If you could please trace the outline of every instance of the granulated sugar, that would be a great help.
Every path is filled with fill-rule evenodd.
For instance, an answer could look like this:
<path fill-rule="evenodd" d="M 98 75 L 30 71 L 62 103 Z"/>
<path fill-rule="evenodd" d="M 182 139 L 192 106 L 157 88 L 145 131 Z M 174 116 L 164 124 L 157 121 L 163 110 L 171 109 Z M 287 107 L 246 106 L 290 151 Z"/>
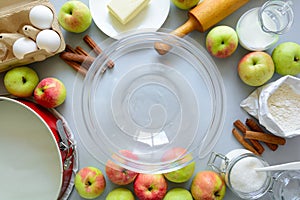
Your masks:
<path fill-rule="evenodd" d="M 258 172 L 254 169 L 257 168 L 262 167 L 264 166 L 262 162 L 258 159 L 254 157 L 245 157 L 237 162 L 233 167 L 230 174 L 230 183 L 233 189 L 240 192 L 249 193 L 254 192 L 262 188 L 267 178 L 267 173 L 265 172 Z"/>

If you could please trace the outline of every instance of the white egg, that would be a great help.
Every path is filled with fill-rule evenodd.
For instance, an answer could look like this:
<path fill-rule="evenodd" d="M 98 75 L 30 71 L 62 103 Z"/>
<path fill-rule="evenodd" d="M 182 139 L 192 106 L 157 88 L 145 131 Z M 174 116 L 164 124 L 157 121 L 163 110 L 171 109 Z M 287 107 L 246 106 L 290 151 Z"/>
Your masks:
<path fill-rule="evenodd" d="M 21 37 L 14 42 L 13 47 L 13 53 L 15 57 L 19 59 L 23 59 L 25 54 L 39 50 L 38 49 L 36 43 L 32 40 L 26 37 Z"/>
<path fill-rule="evenodd" d="M 39 49 L 44 49 L 48 52 L 52 53 L 58 50 L 61 44 L 61 39 L 59 35 L 56 31 L 50 30 L 41 30 L 43 31 L 39 32 L 36 38 L 36 42 Z"/>
<path fill-rule="evenodd" d="M 40 29 L 46 29 L 51 28 L 54 16 L 53 12 L 52 11 L 49 7 L 42 5 L 39 5 L 35 6 L 30 10 L 29 17 L 31 24 L 36 27 Z"/>

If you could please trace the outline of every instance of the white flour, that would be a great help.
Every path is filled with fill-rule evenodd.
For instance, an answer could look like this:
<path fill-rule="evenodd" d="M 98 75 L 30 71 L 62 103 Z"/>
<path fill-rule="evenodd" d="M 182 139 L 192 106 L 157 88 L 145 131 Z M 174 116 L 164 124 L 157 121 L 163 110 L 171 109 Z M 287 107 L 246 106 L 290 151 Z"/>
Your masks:
<path fill-rule="evenodd" d="M 284 84 L 280 85 L 278 89 L 269 97 L 268 102 L 269 113 L 273 116 L 274 120 L 283 131 L 286 132 L 295 131 L 296 129 L 300 129 L 300 94 L 295 93 L 295 91 L 288 84 L 282 83 Z"/>

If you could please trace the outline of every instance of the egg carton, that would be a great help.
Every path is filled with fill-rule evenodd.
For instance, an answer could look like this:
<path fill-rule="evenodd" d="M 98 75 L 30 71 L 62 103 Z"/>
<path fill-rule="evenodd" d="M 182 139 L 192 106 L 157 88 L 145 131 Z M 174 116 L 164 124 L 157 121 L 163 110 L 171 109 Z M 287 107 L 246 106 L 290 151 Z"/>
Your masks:
<path fill-rule="evenodd" d="M 5 1 L 1 0 L 0 3 L 0 72 L 6 71 L 14 67 L 18 66 L 25 65 L 36 62 L 45 60 L 45 59 L 61 52 L 64 50 L 66 45 L 58 22 L 56 13 L 53 5 L 47 0 L 13 0 Z M 39 5 L 46 6 L 52 11 L 53 15 L 53 20 L 50 28 L 44 28 L 56 32 L 60 39 L 60 43 L 58 43 L 58 48 L 54 51 L 44 50 L 46 49 L 37 47 L 36 50 L 26 53 L 23 57 L 15 56 L 13 45 L 14 45 L 16 41 L 22 37 L 24 37 L 33 41 L 38 33 L 44 30 L 43 28 L 38 28 L 34 26 L 31 22 L 29 15 L 32 8 Z M 30 27 L 30 32 L 28 28 L 24 29 L 25 26 Z M 26 34 L 25 29 L 26 29 L 28 34 Z"/>

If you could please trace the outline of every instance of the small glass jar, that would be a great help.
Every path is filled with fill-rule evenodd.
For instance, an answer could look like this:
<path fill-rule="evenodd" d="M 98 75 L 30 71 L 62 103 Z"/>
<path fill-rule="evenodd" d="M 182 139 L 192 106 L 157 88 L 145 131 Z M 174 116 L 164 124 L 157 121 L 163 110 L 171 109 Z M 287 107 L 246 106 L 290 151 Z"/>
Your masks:
<path fill-rule="evenodd" d="M 270 171 L 262 172 L 256 172 L 255 169 L 260 167 L 269 166 L 269 164 L 259 156 L 257 156 L 251 152 L 247 150 L 243 149 L 235 149 L 224 155 L 218 153 L 212 152 L 209 159 L 208 164 L 213 170 L 221 174 L 225 181 L 228 188 L 235 194 L 241 198 L 250 200 L 257 199 L 264 196 L 269 195 L 271 199 L 278 200 L 300 200 L 300 171 L 277 171 L 272 175 Z M 237 172 L 237 168 L 241 168 Z M 244 178 L 239 177 L 244 175 Z M 245 189 L 244 192 L 241 188 Z M 236 182 L 237 179 L 240 182 Z"/>
<path fill-rule="evenodd" d="M 273 199 L 278 200 L 299 200 L 300 198 L 300 171 L 278 171 L 280 172 L 276 172 L 273 176 L 273 183 L 272 187 L 269 192 Z"/>
<path fill-rule="evenodd" d="M 242 15 L 239 20 L 237 24 L 236 29 L 239 39 L 240 44 L 247 50 L 256 51 L 261 51 L 266 50 L 273 46 L 278 40 L 280 35 L 287 32 L 290 28 L 293 22 L 294 17 L 292 7 L 291 8 L 292 1 L 273 0 L 271 1 L 267 1 L 262 7 L 258 7 L 251 9 Z"/>
<path fill-rule="evenodd" d="M 224 177 L 226 184 L 231 191 L 241 198 L 246 199 L 257 199 L 265 195 L 269 190 L 272 184 L 272 176 L 270 172 L 259 172 L 255 171 L 255 168 L 269 166 L 262 158 L 250 152 L 244 152 L 240 151 L 241 153 L 237 155 L 235 151 L 235 156 L 231 156 L 230 153 L 225 156 L 224 155 L 213 152 L 210 157 L 208 164 L 213 170 L 218 172 Z M 221 158 L 221 165 L 216 165 L 217 160 Z"/>

